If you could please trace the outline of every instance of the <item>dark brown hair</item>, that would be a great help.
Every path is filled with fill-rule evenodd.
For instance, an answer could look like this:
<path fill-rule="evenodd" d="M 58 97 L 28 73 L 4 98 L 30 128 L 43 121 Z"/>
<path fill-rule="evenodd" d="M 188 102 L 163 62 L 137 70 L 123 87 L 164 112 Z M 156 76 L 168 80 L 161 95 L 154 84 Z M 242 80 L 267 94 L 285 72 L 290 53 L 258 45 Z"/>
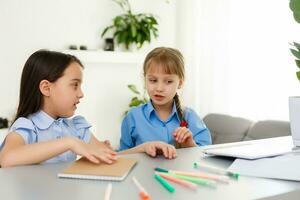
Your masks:
<path fill-rule="evenodd" d="M 37 112 L 41 108 L 42 104 L 43 96 L 39 89 L 39 85 L 42 80 L 47 80 L 50 82 L 54 82 L 58 79 L 63 76 L 63 73 L 68 66 L 73 62 L 78 63 L 83 69 L 83 66 L 79 59 L 72 55 L 66 54 L 59 52 L 52 51 L 46 50 L 40 50 L 35 52 L 29 57 L 24 66 L 22 73 L 20 87 L 19 102 L 17 112 L 13 122 L 20 117 L 26 117 L 31 114 Z"/>
<path fill-rule="evenodd" d="M 146 77 L 146 73 L 153 67 L 157 65 L 158 65 L 162 66 L 166 74 L 174 74 L 178 75 L 181 80 L 184 80 L 185 76 L 184 61 L 184 59 L 182 55 L 179 50 L 173 48 L 163 47 L 158 47 L 149 52 L 145 59 L 143 67 L 143 71 L 144 77 Z M 179 117 L 180 121 L 185 121 L 184 116 L 184 112 L 181 105 L 179 97 L 180 96 L 176 93 L 174 97 L 174 99 Z"/>

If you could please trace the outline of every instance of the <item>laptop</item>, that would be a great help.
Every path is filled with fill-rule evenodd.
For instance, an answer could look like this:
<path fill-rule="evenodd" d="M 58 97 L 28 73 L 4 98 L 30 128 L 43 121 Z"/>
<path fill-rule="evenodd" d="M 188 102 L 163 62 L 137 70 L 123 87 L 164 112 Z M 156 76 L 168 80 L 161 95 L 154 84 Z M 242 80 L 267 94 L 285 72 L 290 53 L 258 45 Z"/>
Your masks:
<path fill-rule="evenodd" d="M 212 155 L 230 157 L 240 158 L 252 160 L 262 158 L 268 157 L 272 157 L 289 153 L 294 152 L 293 149 L 294 146 L 292 136 L 283 136 L 285 137 L 280 137 L 264 139 L 248 141 L 243 142 L 233 143 L 223 145 L 219 145 L 213 146 L 209 148 L 204 149 L 204 153 L 208 155 Z"/>

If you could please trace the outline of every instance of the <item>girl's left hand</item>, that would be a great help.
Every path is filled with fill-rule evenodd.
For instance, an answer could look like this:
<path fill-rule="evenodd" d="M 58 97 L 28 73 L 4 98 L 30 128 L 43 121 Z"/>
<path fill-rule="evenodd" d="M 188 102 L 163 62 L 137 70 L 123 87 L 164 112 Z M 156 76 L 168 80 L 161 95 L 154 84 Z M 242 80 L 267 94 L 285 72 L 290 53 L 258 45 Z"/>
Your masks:
<path fill-rule="evenodd" d="M 180 127 L 176 128 L 173 134 L 175 141 L 179 143 L 182 147 L 192 147 L 197 146 L 194 140 L 193 141 L 193 136 L 191 131 L 188 128 L 184 127 Z"/>
<path fill-rule="evenodd" d="M 102 146 L 107 148 L 111 150 L 113 150 L 113 149 L 109 140 L 105 140 L 104 142 L 99 142 L 101 143 L 100 147 L 102 144 Z"/>

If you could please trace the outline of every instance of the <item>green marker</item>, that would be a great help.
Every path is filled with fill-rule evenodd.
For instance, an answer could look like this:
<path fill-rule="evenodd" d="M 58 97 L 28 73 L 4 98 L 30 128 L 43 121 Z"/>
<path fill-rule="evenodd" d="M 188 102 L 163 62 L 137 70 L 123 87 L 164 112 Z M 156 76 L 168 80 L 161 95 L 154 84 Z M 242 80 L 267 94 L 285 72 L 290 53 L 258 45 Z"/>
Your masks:
<path fill-rule="evenodd" d="M 154 169 L 154 170 L 160 172 L 164 172 L 168 173 L 170 171 L 162 168 L 157 167 L 155 168 Z"/>
<path fill-rule="evenodd" d="M 232 178 L 237 179 L 238 179 L 240 175 L 241 174 L 232 172 L 222 169 L 216 167 L 201 163 L 201 164 L 197 162 L 196 162 L 192 165 L 194 165 L 194 168 L 201 168 L 206 169 L 212 172 L 219 174 L 226 175 Z"/>
<path fill-rule="evenodd" d="M 175 190 L 175 188 L 171 185 L 170 185 L 168 181 L 167 181 L 157 174 L 154 174 L 154 177 L 159 183 L 160 181 L 161 185 L 163 185 L 169 192 L 173 193 Z"/>

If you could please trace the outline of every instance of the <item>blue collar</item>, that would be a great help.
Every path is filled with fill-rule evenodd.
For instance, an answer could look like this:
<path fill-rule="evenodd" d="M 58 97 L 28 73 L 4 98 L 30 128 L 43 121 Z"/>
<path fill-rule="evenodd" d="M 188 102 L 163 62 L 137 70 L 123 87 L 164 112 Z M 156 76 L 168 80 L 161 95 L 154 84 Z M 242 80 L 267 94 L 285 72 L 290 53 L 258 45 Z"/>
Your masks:
<path fill-rule="evenodd" d="M 46 129 L 50 127 L 54 121 L 61 121 L 65 119 L 66 118 L 59 118 L 56 120 L 54 119 L 45 112 L 43 110 L 39 110 L 39 111 L 33 114 L 29 115 L 29 117 L 33 122 L 39 129 Z"/>
<path fill-rule="evenodd" d="M 149 121 L 150 119 L 150 117 L 152 113 L 155 113 L 158 118 L 158 116 L 156 112 L 155 108 L 154 108 L 152 103 L 151 100 L 147 102 L 146 107 L 146 116 Z M 172 111 L 168 119 L 166 120 L 169 121 L 172 117 L 173 115 L 177 115 L 176 116 L 178 120 L 179 121 L 180 121 L 177 111 L 175 101 L 173 101 L 173 106 Z"/>

